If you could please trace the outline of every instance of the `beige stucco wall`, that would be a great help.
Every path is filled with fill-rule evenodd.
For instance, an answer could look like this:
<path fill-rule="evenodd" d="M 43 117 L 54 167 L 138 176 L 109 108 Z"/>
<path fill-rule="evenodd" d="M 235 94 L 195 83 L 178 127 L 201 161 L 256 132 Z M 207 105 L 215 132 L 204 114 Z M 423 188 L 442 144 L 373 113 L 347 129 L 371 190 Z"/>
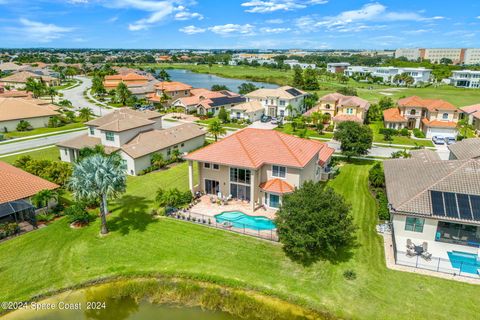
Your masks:
<path fill-rule="evenodd" d="M 0 121 L 0 132 L 4 132 L 6 127 L 9 132 L 13 131 L 17 131 L 17 126 L 20 121 L 20 120 L 24 120 L 29 122 L 32 127 L 35 128 L 47 127 L 50 116 L 43 116 L 45 117 L 29 118 L 15 120 L 4 121 Z"/>

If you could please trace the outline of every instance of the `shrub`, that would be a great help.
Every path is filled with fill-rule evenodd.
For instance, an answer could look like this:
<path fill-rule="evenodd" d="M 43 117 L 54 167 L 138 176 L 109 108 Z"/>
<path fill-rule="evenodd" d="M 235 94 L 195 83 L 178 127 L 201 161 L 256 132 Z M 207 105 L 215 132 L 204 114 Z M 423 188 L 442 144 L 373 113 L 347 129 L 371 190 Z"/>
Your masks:
<path fill-rule="evenodd" d="M 17 131 L 27 131 L 32 129 L 32 128 L 31 124 L 27 121 L 23 120 L 19 120 L 21 121 L 17 124 L 16 130 L 17 128 Z"/>
<path fill-rule="evenodd" d="M 376 198 L 378 202 L 378 216 L 380 220 L 388 220 L 390 219 L 390 215 L 388 207 L 388 200 L 386 195 L 383 189 L 380 188 L 375 190 L 376 196 Z"/>
<path fill-rule="evenodd" d="M 13 222 L 11 223 L 6 223 L 0 224 L 0 239 L 4 239 L 5 238 L 16 234 L 20 232 L 20 228 L 18 224 Z"/>
<path fill-rule="evenodd" d="M 413 128 L 413 133 L 416 138 L 424 138 L 426 137 L 424 132 L 417 128 L 415 128 L 414 130 Z"/>
<path fill-rule="evenodd" d="M 54 217 L 54 215 L 53 214 L 45 213 L 41 213 L 36 215 L 36 220 L 39 222 L 47 222 L 51 221 Z"/>
<path fill-rule="evenodd" d="M 86 209 L 86 205 L 82 203 L 77 203 L 65 209 L 64 213 L 67 217 L 69 223 L 75 223 L 88 224 L 90 220 L 90 216 L 87 211 Z"/>
<path fill-rule="evenodd" d="M 356 278 L 356 272 L 350 269 L 349 269 L 345 271 L 344 271 L 343 275 L 345 279 L 350 280 L 355 280 Z"/>
<path fill-rule="evenodd" d="M 385 180 L 383 168 L 380 162 L 376 162 L 373 167 L 369 170 L 369 182 L 371 186 L 377 188 L 386 186 L 385 185 Z"/>
<path fill-rule="evenodd" d="M 406 128 L 404 128 L 400 130 L 399 133 L 401 136 L 409 136 L 410 134 L 409 130 Z"/>

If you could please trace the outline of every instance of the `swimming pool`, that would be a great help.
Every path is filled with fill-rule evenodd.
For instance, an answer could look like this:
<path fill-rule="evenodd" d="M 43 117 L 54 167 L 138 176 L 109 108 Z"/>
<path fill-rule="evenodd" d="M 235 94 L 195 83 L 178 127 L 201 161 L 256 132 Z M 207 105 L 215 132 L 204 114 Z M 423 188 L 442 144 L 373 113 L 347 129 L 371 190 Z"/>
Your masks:
<path fill-rule="evenodd" d="M 247 215 L 242 212 L 238 211 L 228 211 L 215 215 L 216 222 L 219 223 L 226 222 L 230 222 L 234 228 L 246 228 L 256 230 L 271 230 L 276 228 L 276 227 L 273 221 L 263 216 L 251 216 Z"/>
<path fill-rule="evenodd" d="M 458 268 L 462 272 L 474 274 L 478 274 L 478 270 L 480 269 L 480 262 L 478 259 L 478 255 L 474 254 L 456 251 L 451 251 L 453 252 L 448 252 L 448 255 L 453 268 Z"/>

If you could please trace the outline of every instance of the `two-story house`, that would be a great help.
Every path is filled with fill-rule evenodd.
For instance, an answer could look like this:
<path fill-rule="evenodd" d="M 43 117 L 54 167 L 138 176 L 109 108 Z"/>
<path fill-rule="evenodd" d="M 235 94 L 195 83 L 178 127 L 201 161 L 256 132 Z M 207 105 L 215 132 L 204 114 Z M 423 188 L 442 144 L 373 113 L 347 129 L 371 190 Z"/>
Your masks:
<path fill-rule="evenodd" d="M 258 101 L 264 106 L 264 114 L 273 117 L 278 117 L 291 116 L 288 106 L 291 105 L 293 109 L 292 110 L 295 116 L 305 111 L 305 107 L 304 100 L 308 93 L 289 86 L 283 86 L 275 89 L 264 88 L 253 91 L 245 95 L 247 102 L 254 101 Z"/>
<path fill-rule="evenodd" d="M 192 86 L 181 82 L 175 81 L 167 82 L 169 81 L 164 81 L 156 84 L 155 87 L 155 92 L 151 94 L 147 97 L 150 102 L 158 104 L 162 104 L 164 107 L 168 107 L 172 105 L 174 101 L 181 98 L 193 96 L 191 95 Z"/>
<path fill-rule="evenodd" d="M 477 135 L 480 134 L 480 104 L 474 104 L 476 105 L 472 105 L 459 108 L 463 113 L 464 116 L 467 120 L 468 124 L 472 126 L 474 131 Z"/>
<path fill-rule="evenodd" d="M 396 159 L 384 161 L 385 180 L 393 230 L 393 241 L 396 261 L 400 264 L 415 266 L 421 264 L 423 268 L 439 271 L 461 273 L 477 277 L 480 266 L 478 258 L 480 242 L 480 159 L 450 160 L 442 161 L 436 153 L 430 150 L 420 150 L 412 153 L 412 159 Z"/>
<path fill-rule="evenodd" d="M 370 105 L 368 101 L 355 96 L 348 96 L 338 93 L 331 93 L 320 98 L 316 106 L 306 112 L 305 115 L 309 115 L 316 111 L 330 116 L 330 123 L 336 125 L 341 122 L 348 121 L 363 123 Z"/>
<path fill-rule="evenodd" d="M 456 128 L 459 118 L 460 111 L 453 105 L 446 101 L 438 99 L 424 99 L 417 96 L 412 96 L 398 100 L 397 107 L 385 110 L 384 113 L 384 124 L 386 128 L 399 129 L 405 128 L 412 129 L 419 129 L 423 131 L 428 139 L 434 136 L 452 137 L 456 137 L 458 133 Z"/>
<path fill-rule="evenodd" d="M 262 205 L 268 208 L 276 209 L 281 205 L 283 195 L 292 192 L 306 181 L 317 181 L 329 179 L 328 165 L 334 149 L 321 142 L 300 138 L 273 130 L 246 128 L 235 133 L 217 142 L 189 154 L 185 157 L 189 164 L 189 185 L 192 192 L 200 191 L 208 194 L 230 196 L 235 199 L 240 199 L 250 202 L 253 210 Z M 199 185 L 194 185 L 193 161 L 198 162 L 198 169 Z"/>
<path fill-rule="evenodd" d="M 204 144 L 206 132 L 197 125 L 190 123 L 172 127 L 167 129 L 162 129 L 161 114 L 153 111 L 138 111 L 127 108 L 121 108 L 104 116 L 84 123 L 88 126 L 88 133 L 84 135 L 58 143 L 61 160 L 67 162 L 73 162 L 78 158 L 80 150 L 85 147 L 94 147 L 102 144 L 106 153 L 118 152 L 127 165 L 127 174 L 136 175 L 141 171 L 151 166 L 151 158 L 154 153 L 161 153 L 167 160 L 176 148 L 181 154 L 200 147 Z"/>

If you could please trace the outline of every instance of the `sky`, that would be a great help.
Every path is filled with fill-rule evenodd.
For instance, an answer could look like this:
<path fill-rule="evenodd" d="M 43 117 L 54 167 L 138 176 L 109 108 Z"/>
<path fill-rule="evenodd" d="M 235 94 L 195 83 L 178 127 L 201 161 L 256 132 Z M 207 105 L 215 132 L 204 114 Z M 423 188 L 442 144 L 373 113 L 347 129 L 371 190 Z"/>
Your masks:
<path fill-rule="evenodd" d="M 381 1 L 355 0 L 128 0 L 0 0 L 0 48 L 44 47 L 59 48 L 128 48 L 151 49 L 173 48 L 206 49 L 242 49 L 246 48 L 265 49 L 394 49 L 400 47 L 480 47 L 480 1 L 470 0 L 441 1 L 437 0 L 385 0 Z"/>

